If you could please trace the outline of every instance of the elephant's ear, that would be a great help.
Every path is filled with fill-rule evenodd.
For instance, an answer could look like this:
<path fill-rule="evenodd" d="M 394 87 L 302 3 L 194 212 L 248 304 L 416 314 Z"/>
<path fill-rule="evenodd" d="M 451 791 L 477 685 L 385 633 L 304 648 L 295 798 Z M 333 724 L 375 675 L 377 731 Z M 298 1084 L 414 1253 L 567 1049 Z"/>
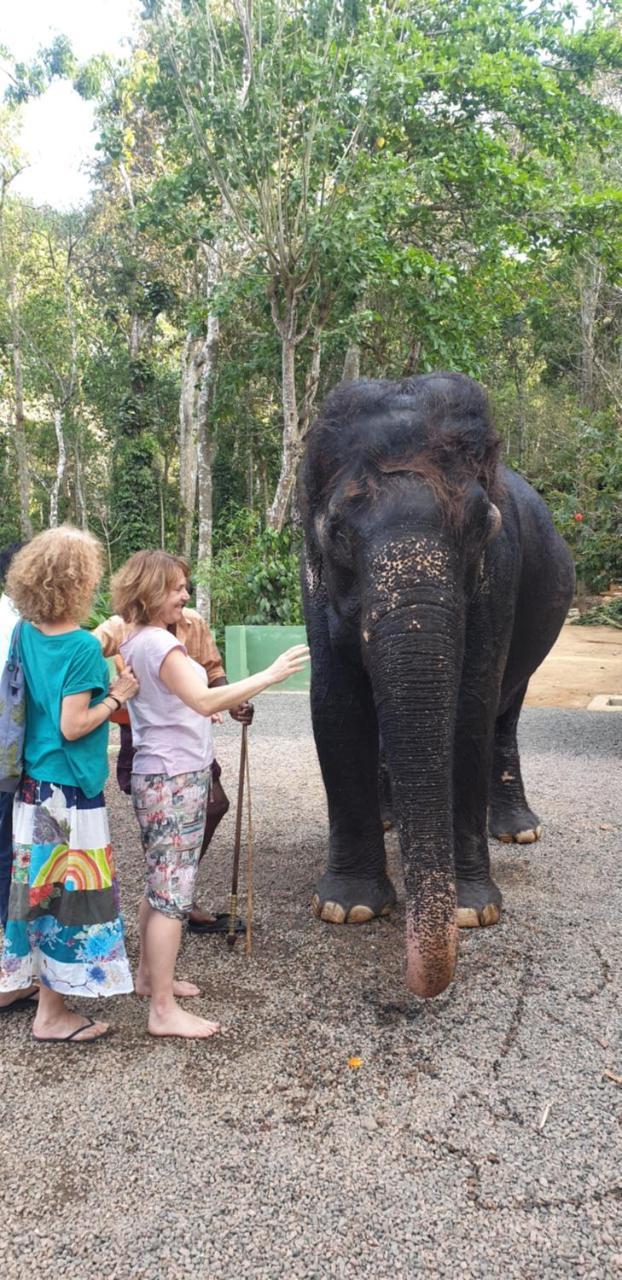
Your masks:
<path fill-rule="evenodd" d="M 500 532 L 502 527 L 502 518 L 500 510 L 494 503 L 490 502 L 488 506 L 486 532 L 486 542 L 490 542 L 496 538 Z"/>
<path fill-rule="evenodd" d="M 342 508 L 337 498 L 333 495 L 326 510 L 316 516 L 314 522 L 314 530 L 318 542 L 322 560 L 339 566 L 348 570 L 352 568 L 353 555 L 350 532 L 344 522 Z"/>

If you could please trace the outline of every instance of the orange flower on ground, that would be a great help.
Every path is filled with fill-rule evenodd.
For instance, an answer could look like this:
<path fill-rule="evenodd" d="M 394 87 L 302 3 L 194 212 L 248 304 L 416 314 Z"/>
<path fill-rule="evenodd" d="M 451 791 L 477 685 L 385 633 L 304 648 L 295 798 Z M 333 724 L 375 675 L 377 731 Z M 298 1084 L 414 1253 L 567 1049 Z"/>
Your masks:
<path fill-rule="evenodd" d="M 351 1056 L 348 1060 L 348 1067 L 353 1070 L 358 1070 L 363 1064 L 363 1059 L 357 1056 Z"/>

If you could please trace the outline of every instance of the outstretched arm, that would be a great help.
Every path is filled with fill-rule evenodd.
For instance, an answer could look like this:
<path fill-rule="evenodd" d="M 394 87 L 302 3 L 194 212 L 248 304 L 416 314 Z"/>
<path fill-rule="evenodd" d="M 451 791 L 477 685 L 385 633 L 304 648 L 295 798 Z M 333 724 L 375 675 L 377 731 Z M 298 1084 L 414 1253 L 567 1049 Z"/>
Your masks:
<path fill-rule="evenodd" d="M 249 725 L 252 723 L 254 712 L 254 707 L 252 703 L 248 701 L 244 701 L 237 706 L 229 708 L 229 713 L 231 717 L 239 723 Z M 210 679 L 209 684 L 212 689 L 224 687 L 229 683 L 225 675 L 215 679 Z"/>
<path fill-rule="evenodd" d="M 230 709 L 257 695 L 269 686 L 280 683 L 302 669 L 308 659 L 309 651 L 305 645 L 297 645 L 287 650 L 267 669 L 243 680 L 216 688 L 207 688 L 195 672 L 191 662 L 180 648 L 172 649 L 165 658 L 160 669 L 160 677 L 170 692 L 174 693 L 187 705 L 200 714 L 207 716 Z"/>

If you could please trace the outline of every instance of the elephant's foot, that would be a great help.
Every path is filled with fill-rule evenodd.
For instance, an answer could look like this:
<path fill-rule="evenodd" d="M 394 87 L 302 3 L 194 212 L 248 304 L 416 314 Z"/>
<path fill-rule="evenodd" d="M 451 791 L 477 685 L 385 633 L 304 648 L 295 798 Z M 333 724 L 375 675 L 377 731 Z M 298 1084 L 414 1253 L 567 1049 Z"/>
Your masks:
<path fill-rule="evenodd" d="M 512 843 L 527 844 L 536 842 L 541 837 L 542 829 L 538 816 L 525 803 L 514 807 L 507 805 L 492 805 L 489 814 L 489 834 L 504 843 Z"/>
<path fill-rule="evenodd" d="M 459 928 L 475 928 L 498 924 L 501 915 L 502 897 L 500 890 L 491 877 L 480 881 L 456 880 L 457 902 L 456 920 Z"/>
<path fill-rule="evenodd" d="M 319 882 L 317 891 L 312 898 L 311 907 L 316 917 L 334 924 L 355 923 L 364 923 L 376 917 L 388 915 L 397 900 L 394 888 L 387 875 L 373 878 L 340 875 L 327 871 Z"/>

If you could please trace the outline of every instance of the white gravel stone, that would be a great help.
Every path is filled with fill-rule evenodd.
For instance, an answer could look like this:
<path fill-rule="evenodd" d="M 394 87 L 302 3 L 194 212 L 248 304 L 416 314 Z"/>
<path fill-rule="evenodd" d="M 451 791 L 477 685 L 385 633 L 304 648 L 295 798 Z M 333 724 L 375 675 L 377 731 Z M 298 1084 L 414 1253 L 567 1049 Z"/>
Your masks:
<path fill-rule="evenodd" d="M 464 1276 L 472 1280 L 555 1280 L 615 1276 L 620 1270 L 622 1105 L 618 1086 L 602 1072 L 620 1073 L 620 860 L 622 816 L 616 719 L 577 712 L 531 710 L 522 717 L 523 762 L 530 798 L 543 819 L 544 837 L 537 846 L 492 846 L 494 868 L 506 902 L 501 926 L 463 934 L 457 978 L 448 993 L 424 1005 L 403 990 L 403 894 L 396 838 L 387 836 L 389 864 L 400 900 L 393 918 L 350 929 L 322 925 L 307 906 L 325 859 L 325 805 L 304 696 L 282 693 L 260 699 L 250 742 L 255 834 L 255 939 L 251 957 L 239 941 L 231 955 L 222 941 L 191 936 L 185 940 L 178 971 L 201 985 L 200 1012 L 220 1018 L 224 1034 L 206 1043 L 153 1042 L 145 1035 L 146 1003 L 132 996 L 94 1004 L 87 1012 L 111 1018 L 117 1034 L 87 1051 L 32 1046 L 27 1012 L 0 1020 L 0 1168 L 2 1280 L 83 1280 L 291 1280 Z M 109 785 L 110 811 L 132 958 L 137 955 L 136 906 L 141 893 L 142 861 L 130 802 Z M 202 874 L 207 904 L 227 907 L 234 820 L 233 805 Z M 225 785 L 234 801 L 240 730 L 230 721 L 217 738 Z M 351 1055 L 364 1059 L 358 1072 L 347 1067 Z"/>

